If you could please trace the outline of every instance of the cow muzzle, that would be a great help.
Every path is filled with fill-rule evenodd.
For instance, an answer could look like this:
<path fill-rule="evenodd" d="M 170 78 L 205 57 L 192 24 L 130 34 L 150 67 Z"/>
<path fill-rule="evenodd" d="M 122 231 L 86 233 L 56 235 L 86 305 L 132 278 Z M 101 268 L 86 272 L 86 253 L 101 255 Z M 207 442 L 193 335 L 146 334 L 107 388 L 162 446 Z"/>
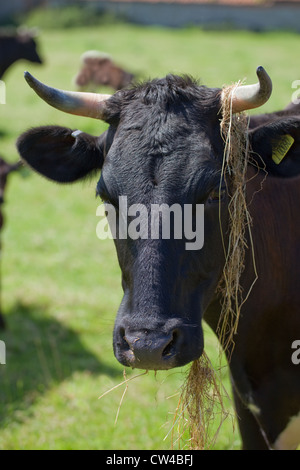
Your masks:
<path fill-rule="evenodd" d="M 168 328 L 165 326 L 158 329 L 142 328 L 137 329 L 128 327 L 119 327 L 115 328 L 114 337 L 114 353 L 119 362 L 123 365 L 129 367 L 147 370 L 164 370 L 182 366 L 200 357 L 203 351 L 203 337 L 202 330 L 199 335 L 199 329 L 194 327 L 179 326 L 179 325 Z M 193 331 L 193 336 L 192 334 L 191 327 Z"/>

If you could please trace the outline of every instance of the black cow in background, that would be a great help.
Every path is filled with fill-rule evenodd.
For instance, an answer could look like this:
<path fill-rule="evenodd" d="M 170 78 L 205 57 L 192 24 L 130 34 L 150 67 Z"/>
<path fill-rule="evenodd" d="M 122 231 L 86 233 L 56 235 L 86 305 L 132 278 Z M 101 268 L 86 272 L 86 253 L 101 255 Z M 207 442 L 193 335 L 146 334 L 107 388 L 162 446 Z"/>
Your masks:
<path fill-rule="evenodd" d="M 4 218 L 2 210 L 2 206 L 4 202 L 4 195 L 7 182 L 8 175 L 13 172 L 16 171 L 20 167 L 20 163 L 10 164 L 5 161 L 1 156 L 0 158 L 0 253 L 1 251 L 1 234 L 2 228 L 4 224 Z M 1 308 L 1 299 L 0 301 L 0 329 L 4 329 L 5 327 L 5 323 L 2 315 Z"/>
<path fill-rule="evenodd" d="M 35 63 L 42 64 L 43 62 L 37 51 L 37 44 L 34 33 L 28 30 L 22 30 L 15 32 L 10 32 L 6 30 L 0 30 L 0 79 L 1 79 L 9 67 L 18 60 L 23 59 Z"/>

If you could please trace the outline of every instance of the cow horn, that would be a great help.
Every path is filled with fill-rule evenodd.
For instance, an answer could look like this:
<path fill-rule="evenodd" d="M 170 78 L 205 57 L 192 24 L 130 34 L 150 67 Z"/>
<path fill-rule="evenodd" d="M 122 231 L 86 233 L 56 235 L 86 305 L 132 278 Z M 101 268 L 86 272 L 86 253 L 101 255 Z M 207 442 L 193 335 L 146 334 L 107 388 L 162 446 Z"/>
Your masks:
<path fill-rule="evenodd" d="M 251 85 L 246 85 L 237 87 L 233 93 L 232 100 L 232 112 L 236 113 L 259 107 L 266 103 L 270 97 L 272 92 L 272 82 L 269 76 L 263 67 L 259 66 L 256 71 L 259 82 L 255 84 Z"/>
<path fill-rule="evenodd" d="M 64 91 L 50 87 L 44 84 L 32 76 L 29 72 L 25 72 L 24 77 L 31 88 L 46 102 L 50 105 L 62 111 L 72 114 L 99 119 L 105 119 L 105 104 L 111 95 L 82 92 Z"/>

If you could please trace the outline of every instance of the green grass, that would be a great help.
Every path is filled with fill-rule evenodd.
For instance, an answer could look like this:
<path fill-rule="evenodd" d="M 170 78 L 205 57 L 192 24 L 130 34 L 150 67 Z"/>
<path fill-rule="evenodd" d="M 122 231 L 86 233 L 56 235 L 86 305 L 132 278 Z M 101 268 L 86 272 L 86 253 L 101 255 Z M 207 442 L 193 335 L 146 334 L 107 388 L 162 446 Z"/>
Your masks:
<path fill-rule="evenodd" d="M 120 387 L 99 400 L 99 395 L 123 381 L 123 369 L 114 358 L 112 348 L 112 331 L 116 312 L 122 296 L 119 269 L 113 243 L 96 239 L 96 209 L 98 202 L 94 197 L 95 181 L 71 186 L 58 186 L 30 173 L 22 176 L 14 173 L 9 182 L 5 206 L 6 224 L 3 234 L 2 278 L 2 302 L 9 329 L 0 335 L 7 347 L 7 364 L 0 366 L 0 449 L 170 449 L 170 436 L 164 440 L 170 429 L 178 398 L 178 393 L 188 368 L 141 376 L 129 383 L 116 426 L 114 422 L 124 388 Z M 20 133 L 32 126 L 55 123 L 99 135 L 106 127 L 103 123 L 60 113 L 39 100 L 22 78 L 25 68 L 44 82 L 65 89 L 72 88 L 72 79 L 78 69 L 80 56 L 86 49 L 99 49 L 107 52 L 142 79 L 172 73 L 188 73 L 200 78 L 207 86 L 220 86 L 248 76 L 248 83 L 255 81 L 255 67 L 263 64 L 273 78 L 274 94 L 263 110 L 270 111 L 284 106 L 291 100 L 291 82 L 300 78 L 295 53 L 299 48 L 300 37 L 291 33 L 258 34 L 242 32 L 204 32 L 198 29 L 169 30 L 160 28 L 145 28 L 123 24 L 102 25 L 67 29 L 40 29 L 41 54 L 45 57 L 44 67 L 22 62 L 11 68 L 6 77 L 7 105 L 1 105 L 0 129 L 2 154 L 12 162 L 18 158 L 14 143 Z M 220 449 L 238 449 L 240 445 L 238 433 L 228 419 L 221 430 L 216 447 Z M 216 341 L 207 327 L 205 333 L 206 348 L 210 357 L 216 362 Z M 229 389 L 228 373 L 223 370 L 225 386 Z M 127 376 L 131 377 L 139 372 L 127 370 Z"/>

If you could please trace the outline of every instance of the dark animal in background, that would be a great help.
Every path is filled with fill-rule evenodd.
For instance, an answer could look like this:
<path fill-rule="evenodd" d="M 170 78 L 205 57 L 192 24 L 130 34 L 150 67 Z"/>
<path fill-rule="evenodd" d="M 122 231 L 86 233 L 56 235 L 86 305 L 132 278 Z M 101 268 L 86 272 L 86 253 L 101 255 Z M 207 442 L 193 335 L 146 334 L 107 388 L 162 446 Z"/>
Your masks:
<path fill-rule="evenodd" d="M 78 88 L 93 91 L 100 86 L 107 86 L 115 90 L 119 90 L 128 86 L 132 82 L 134 75 L 115 64 L 109 55 L 95 51 L 88 51 L 83 54 L 81 60 L 82 66 L 75 78 L 75 84 Z"/>
<path fill-rule="evenodd" d="M 7 180 L 9 174 L 19 169 L 21 163 L 10 164 L 5 161 L 1 156 L 0 159 L 0 255 L 2 250 L 1 241 L 1 233 L 4 223 L 4 218 L 2 208 L 4 201 L 4 197 Z M 3 316 L 1 310 L 1 298 L 0 301 L 0 329 L 5 328 L 5 324 Z M 0 285 L 1 288 L 1 282 Z"/>
<path fill-rule="evenodd" d="M 148 208 L 153 204 L 186 205 L 204 204 L 204 247 L 197 251 L 185 250 L 186 238 L 157 239 L 116 237 L 115 243 L 122 274 L 123 298 L 116 319 L 113 337 L 114 351 L 118 360 L 125 366 L 157 370 L 182 366 L 200 357 L 204 347 L 202 320 L 206 321 L 217 335 L 222 301 L 220 292 L 217 288 L 225 262 L 224 244 L 228 243 L 230 180 L 223 181 L 222 170 L 225 143 L 221 137 L 220 122 L 223 99 L 222 90 L 203 87 L 188 77 L 169 76 L 118 92 L 110 97 L 79 92 L 65 92 L 46 86 L 26 73 L 28 84 L 47 102 L 62 111 L 105 120 L 110 126 L 99 138 L 61 126 L 45 126 L 32 129 L 20 136 L 17 144 L 21 156 L 31 167 L 45 176 L 61 183 L 76 181 L 95 171 L 102 172 L 96 188 L 99 196 L 118 211 L 119 196 L 126 196 L 128 205 L 142 204 Z M 252 235 L 258 278 L 242 308 L 233 350 L 227 351 L 238 419 L 244 449 L 295 449 L 300 441 L 300 368 L 292 360 L 292 344 L 300 338 L 300 221 L 299 212 L 300 190 L 300 115 L 296 108 L 291 107 L 283 112 L 264 115 L 262 120 L 251 116 L 248 137 L 253 150 L 245 183 L 248 205 L 253 224 Z M 233 113 L 261 106 L 271 96 L 272 82 L 261 66 L 257 71 L 259 84 L 237 87 L 233 95 Z M 254 263 L 249 239 L 240 286 L 246 294 L 254 279 Z M 272 156 L 285 146 L 282 161 L 275 163 Z M 289 146 L 281 144 L 288 137 Z"/>
<path fill-rule="evenodd" d="M 37 44 L 35 34 L 29 30 L 21 30 L 17 32 L 0 31 L 0 80 L 2 78 L 9 67 L 17 61 L 23 59 L 35 63 L 42 64 L 42 60 L 37 51 Z"/>

